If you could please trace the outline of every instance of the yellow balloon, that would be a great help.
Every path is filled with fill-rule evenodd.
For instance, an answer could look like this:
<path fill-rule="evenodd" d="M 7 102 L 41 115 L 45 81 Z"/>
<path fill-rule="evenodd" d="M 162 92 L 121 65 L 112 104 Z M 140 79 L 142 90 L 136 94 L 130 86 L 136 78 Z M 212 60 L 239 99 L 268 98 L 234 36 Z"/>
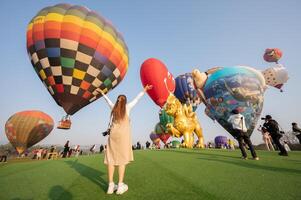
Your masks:
<path fill-rule="evenodd" d="M 197 143 L 196 147 L 200 148 L 204 148 L 204 139 L 202 129 L 196 115 L 192 110 L 192 106 L 191 105 L 187 107 L 186 105 L 182 105 L 178 99 L 172 94 L 170 94 L 165 105 L 165 109 L 167 114 L 173 117 L 174 117 L 174 124 L 170 123 L 166 125 L 167 129 L 171 135 L 175 137 L 179 137 L 183 136 L 184 137 L 184 141 L 182 145 L 182 147 L 189 148 L 193 148 L 194 142 L 194 137 L 193 132 L 197 135 L 198 139 L 198 143 Z"/>

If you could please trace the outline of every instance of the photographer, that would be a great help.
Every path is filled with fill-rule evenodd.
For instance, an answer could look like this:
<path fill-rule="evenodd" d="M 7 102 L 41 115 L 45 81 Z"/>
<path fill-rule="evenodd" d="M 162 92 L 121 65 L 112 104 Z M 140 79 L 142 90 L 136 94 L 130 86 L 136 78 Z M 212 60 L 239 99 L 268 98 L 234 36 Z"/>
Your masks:
<path fill-rule="evenodd" d="M 229 117 L 228 122 L 232 124 L 233 132 L 232 134 L 235 138 L 238 141 L 240 150 L 241 150 L 242 156 L 243 159 L 247 159 L 247 156 L 243 143 L 244 142 L 248 145 L 251 152 L 252 156 L 254 160 L 259 160 L 259 158 L 257 156 L 251 141 L 249 136 L 247 132 L 247 129 L 245 125 L 245 120 L 244 116 L 239 113 L 238 109 L 234 109 L 233 111 L 232 109 L 232 115 Z"/>
<path fill-rule="evenodd" d="M 280 151 L 279 155 L 284 156 L 288 156 L 288 154 L 283 145 L 279 141 L 282 136 L 282 135 L 279 129 L 279 125 L 278 122 L 273 119 L 272 119 L 271 115 L 266 115 L 265 118 L 260 118 L 263 120 L 265 120 L 265 124 L 264 122 L 263 127 L 265 127 L 270 134 L 271 137 L 274 143 L 278 148 Z"/>
<path fill-rule="evenodd" d="M 292 125 L 292 130 L 296 135 L 296 137 L 298 138 L 300 145 L 301 143 L 301 130 L 298 126 L 297 123 L 293 122 Z"/>

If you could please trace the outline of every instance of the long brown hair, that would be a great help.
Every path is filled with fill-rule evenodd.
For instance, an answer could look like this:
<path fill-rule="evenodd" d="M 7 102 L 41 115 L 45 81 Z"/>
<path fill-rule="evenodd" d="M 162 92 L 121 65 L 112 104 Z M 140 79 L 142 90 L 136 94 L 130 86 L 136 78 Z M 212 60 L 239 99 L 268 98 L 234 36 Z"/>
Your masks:
<path fill-rule="evenodd" d="M 124 119 L 124 118 L 126 114 L 126 107 L 127 99 L 125 95 L 119 95 L 115 104 L 112 110 L 111 115 L 112 117 L 113 115 L 113 122 L 116 122 L 121 120 Z"/>

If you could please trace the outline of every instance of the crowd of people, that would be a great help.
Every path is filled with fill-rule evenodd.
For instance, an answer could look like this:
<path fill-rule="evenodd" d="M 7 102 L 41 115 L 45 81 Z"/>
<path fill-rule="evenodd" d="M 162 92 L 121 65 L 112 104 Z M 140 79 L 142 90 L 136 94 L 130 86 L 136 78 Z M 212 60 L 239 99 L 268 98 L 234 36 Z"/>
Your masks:
<path fill-rule="evenodd" d="M 271 115 L 267 115 L 263 118 L 260 118 L 265 122 L 256 129 L 262 133 L 263 140 L 266 146 L 266 149 L 270 151 L 279 150 L 279 156 L 288 156 L 288 151 L 291 151 L 287 141 L 282 142 L 279 140 L 283 137 L 284 132 L 277 121 L 273 119 Z M 239 113 L 238 109 L 234 109 L 231 116 L 229 117 L 228 122 L 232 123 L 233 132 L 231 133 L 238 142 L 242 155 L 242 159 L 247 159 L 246 146 L 247 146 L 251 153 L 254 160 L 259 160 L 253 145 L 250 139 L 250 136 L 247 129 L 245 125 L 245 119 L 243 115 Z M 292 130 L 298 139 L 301 145 L 301 130 L 298 126 L 294 121 L 292 124 Z"/>
<path fill-rule="evenodd" d="M 279 155 L 286 156 L 288 155 L 287 151 L 291 151 L 289 145 L 288 146 L 289 141 L 285 140 L 283 140 L 283 138 L 281 143 L 281 139 L 285 133 L 280 126 L 278 122 L 271 117 L 271 115 L 266 115 L 266 117 L 261 119 L 265 120 L 265 121 L 262 127 L 261 124 L 258 129 L 262 134 L 264 143 L 265 143 L 267 151 L 271 151 L 278 150 L 280 151 Z M 301 130 L 298 126 L 296 122 L 294 122 L 290 125 L 292 125 L 292 132 L 295 137 L 299 140 L 299 144 L 301 144 Z"/>
<path fill-rule="evenodd" d="M 38 159 L 36 160 L 47 159 L 51 159 L 60 157 L 61 158 L 68 158 L 72 156 L 73 155 L 76 157 L 80 156 L 78 155 L 83 155 L 83 151 L 80 146 L 81 145 L 75 145 L 72 149 L 70 146 L 70 141 L 68 140 L 65 144 L 62 150 L 58 151 L 55 145 L 53 145 L 49 148 L 51 149 L 45 148 L 39 148 L 32 151 L 33 156 L 32 159 Z M 94 154 L 96 149 L 96 145 L 94 144 L 89 150 L 89 151 L 88 155 L 93 154 Z"/>

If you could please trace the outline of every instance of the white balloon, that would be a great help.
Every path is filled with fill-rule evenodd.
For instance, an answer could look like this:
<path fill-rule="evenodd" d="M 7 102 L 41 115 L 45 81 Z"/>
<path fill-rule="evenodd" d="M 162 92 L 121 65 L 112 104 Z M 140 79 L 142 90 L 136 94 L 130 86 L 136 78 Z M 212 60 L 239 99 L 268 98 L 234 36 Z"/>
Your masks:
<path fill-rule="evenodd" d="M 289 78 L 288 73 L 286 69 L 283 65 L 279 64 L 276 64 L 276 65 L 267 69 L 263 71 L 262 72 L 263 75 L 265 79 L 267 85 L 269 85 L 275 87 L 279 89 L 281 89 L 282 85 L 287 82 Z"/>

